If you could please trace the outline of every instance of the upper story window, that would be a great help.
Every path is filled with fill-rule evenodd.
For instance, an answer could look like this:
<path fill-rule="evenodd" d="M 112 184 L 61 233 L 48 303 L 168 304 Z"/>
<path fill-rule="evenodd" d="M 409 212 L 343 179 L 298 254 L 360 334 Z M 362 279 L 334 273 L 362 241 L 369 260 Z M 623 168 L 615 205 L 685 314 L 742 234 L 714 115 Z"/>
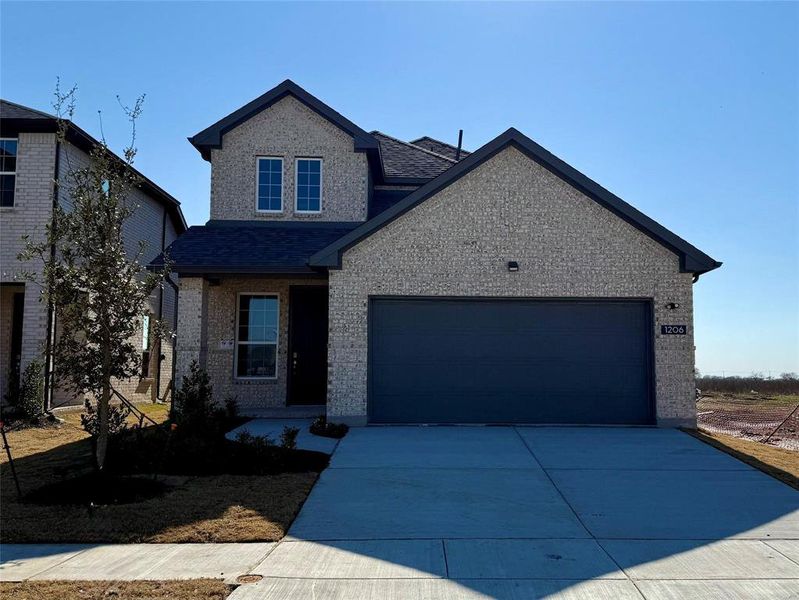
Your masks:
<path fill-rule="evenodd" d="M 301 158 L 296 160 L 296 185 L 295 212 L 309 212 L 316 213 L 321 212 L 321 204 L 322 196 L 321 192 L 322 164 L 322 159 Z"/>
<path fill-rule="evenodd" d="M 282 184 L 283 166 L 283 162 L 282 158 L 272 157 L 259 157 L 257 160 L 257 196 L 256 205 L 259 212 L 282 212 L 282 196 L 283 188 Z"/>
<path fill-rule="evenodd" d="M 16 172 L 17 146 L 19 140 L 10 138 L 0 138 L 0 207 L 14 207 L 14 196 Z"/>

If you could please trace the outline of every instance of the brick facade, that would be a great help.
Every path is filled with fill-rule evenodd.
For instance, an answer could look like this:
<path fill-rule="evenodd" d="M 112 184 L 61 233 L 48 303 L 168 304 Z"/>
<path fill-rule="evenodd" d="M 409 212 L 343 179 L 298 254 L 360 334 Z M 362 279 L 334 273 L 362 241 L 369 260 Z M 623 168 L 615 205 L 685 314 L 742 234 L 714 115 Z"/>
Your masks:
<path fill-rule="evenodd" d="M 14 206 L 0 209 L 0 280 L 4 283 L 23 283 L 25 293 L 23 315 L 23 332 L 21 352 L 21 373 L 32 360 L 42 359 L 47 326 L 47 307 L 40 299 L 42 290 L 37 283 L 25 282 L 21 276 L 23 272 L 29 272 L 41 280 L 41 266 L 34 261 L 20 262 L 16 257 L 25 247 L 26 242 L 21 237 L 26 234 L 32 242 L 42 242 L 45 238 L 44 224 L 49 221 L 52 213 L 53 191 L 55 171 L 55 135 L 48 133 L 20 133 L 18 140 Z M 0 368 L 3 372 L 2 395 L 9 389 L 7 379 L 9 366 L 10 336 L 3 335 L 3 344 L 0 348 Z M 10 321 L 11 306 L 3 304 L 2 312 Z M 9 300 L 10 296 L 4 294 L 1 301 Z"/>
<path fill-rule="evenodd" d="M 294 98 L 289 95 L 223 135 L 222 148 L 211 150 L 211 219 L 319 220 L 324 221 L 364 221 L 367 215 L 368 173 L 366 154 L 354 152 L 353 138 Z M 323 158 L 322 195 L 322 210 L 320 214 L 299 214 L 294 212 L 295 195 L 295 160 L 299 157 Z M 256 212 L 256 159 L 260 156 L 283 157 L 283 209 L 280 214 Z"/>
<path fill-rule="evenodd" d="M 44 241 L 45 226 L 51 219 L 56 160 L 56 135 L 51 133 L 19 133 L 17 168 L 14 208 L 0 208 L 0 264 L 2 268 L 2 283 L 18 282 L 22 271 L 32 271 L 41 281 L 41 273 L 36 261 L 20 262 L 16 257 L 25 245 L 21 235 L 28 235 L 31 240 Z M 146 265 L 162 251 L 161 240 L 165 209 L 160 202 L 137 189 L 131 192 L 130 200 L 138 207 L 127 223 L 123 234 L 130 257 L 138 252 L 139 239 L 147 245 L 139 261 Z M 43 358 L 47 326 L 47 305 L 41 301 L 40 284 L 25 282 L 24 316 L 21 366 L 22 371 L 31 360 Z M 67 183 L 70 170 L 79 169 L 89 164 L 88 154 L 70 144 L 62 143 L 59 147 L 59 204 L 68 211 L 71 204 Z M 155 377 L 116 382 L 116 387 L 131 400 L 152 400 Z M 165 391 L 171 376 L 174 341 L 168 340 L 161 352 L 166 356 L 161 366 L 161 395 Z M 9 359 L 10 337 L 4 333 L 0 338 L 0 368 L 3 372 L 0 393 L 5 393 L 8 387 L 7 374 Z M 166 286 L 163 300 L 163 316 L 168 327 L 175 329 L 174 316 L 175 292 Z M 53 405 L 81 401 L 72 397 L 71 391 L 59 386 L 53 393 Z M 156 290 L 151 298 L 149 310 L 154 317 L 158 317 L 161 307 L 161 290 Z M 6 304 L 9 294 L 2 294 L 2 321 L 10 320 L 10 307 Z M 167 218 L 166 245 L 177 237 L 173 223 Z M 134 343 L 141 349 L 142 332 L 138 331 Z M 151 373 L 158 367 L 154 351 Z"/>
<path fill-rule="evenodd" d="M 516 150 L 509 147 L 343 254 L 343 269 L 330 271 L 328 414 L 337 420 L 364 423 L 367 415 L 367 306 L 370 295 L 525 297 L 590 297 L 651 298 L 654 304 L 655 390 L 658 425 L 695 425 L 692 274 L 679 272 L 679 257 Z M 665 322 L 690 324 L 687 336 L 660 336 L 660 325 Z M 520 272 L 509 273 L 505 264 L 512 259 L 520 263 Z M 665 304 L 672 302 L 680 304 L 678 310 L 667 310 Z"/>

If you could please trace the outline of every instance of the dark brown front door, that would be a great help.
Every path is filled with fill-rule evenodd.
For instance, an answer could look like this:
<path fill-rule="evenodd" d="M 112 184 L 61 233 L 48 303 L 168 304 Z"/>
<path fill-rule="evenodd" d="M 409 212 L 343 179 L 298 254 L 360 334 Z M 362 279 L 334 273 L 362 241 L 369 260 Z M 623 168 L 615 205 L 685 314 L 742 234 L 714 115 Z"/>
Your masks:
<path fill-rule="evenodd" d="M 321 405 L 326 404 L 328 315 L 328 288 L 320 286 L 291 286 L 290 291 L 289 324 L 288 405 Z"/>

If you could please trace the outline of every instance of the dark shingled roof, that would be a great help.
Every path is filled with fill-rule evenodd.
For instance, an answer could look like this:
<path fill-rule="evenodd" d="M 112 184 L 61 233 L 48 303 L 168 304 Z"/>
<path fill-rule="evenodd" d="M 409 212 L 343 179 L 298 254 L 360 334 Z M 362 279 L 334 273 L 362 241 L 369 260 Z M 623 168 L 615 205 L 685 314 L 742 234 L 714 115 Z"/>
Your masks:
<path fill-rule="evenodd" d="M 412 144 L 423 148 L 455 160 L 457 153 L 457 147 L 442 141 L 426 136 L 425 136 L 409 142 Z M 461 149 L 459 161 L 463 159 L 471 153 L 463 149 Z"/>
<path fill-rule="evenodd" d="M 388 190 L 378 189 L 374 189 L 369 206 L 368 217 L 370 219 L 392 206 L 414 191 L 415 187 L 411 189 L 394 189 Z"/>
<path fill-rule="evenodd" d="M 55 116 L 12 102 L 0 98 L 0 118 L 5 119 L 43 119 L 41 120 L 55 119 Z"/>
<path fill-rule="evenodd" d="M 380 147 L 380 152 L 384 175 L 387 180 L 396 179 L 421 180 L 429 180 L 438 176 L 455 164 L 454 160 L 436 153 L 400 140 L 377 131 L 372 131 L 371 135 L 378 140 Z"/>
<path fill-rule="evenodd" d="M 193 226 L 170 245 L 166 252 L 173 265 L 172 270 L 181 274 L 243 274 L 254 273 L 263 274 L 278 273 L 307 274 L 318 272 L 308 266 L 310 256 L 355 228 L 360 223 L 344 222 L 245 221 L 211 220 L 204 226 Z M 164 257 L 162 253 L 148 266 L 155 271 L 164 265 Z"/>

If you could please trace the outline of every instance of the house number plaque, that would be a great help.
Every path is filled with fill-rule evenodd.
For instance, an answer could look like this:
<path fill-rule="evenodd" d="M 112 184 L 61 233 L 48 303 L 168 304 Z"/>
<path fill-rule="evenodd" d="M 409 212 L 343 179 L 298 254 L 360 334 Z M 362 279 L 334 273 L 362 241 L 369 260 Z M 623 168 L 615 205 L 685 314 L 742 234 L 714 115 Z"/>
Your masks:
<path fill-rule="evenodd" d="M 666 335 L 685 335 L 687 332 L 687 325 L 661 325 L 661 334 Z"/>

